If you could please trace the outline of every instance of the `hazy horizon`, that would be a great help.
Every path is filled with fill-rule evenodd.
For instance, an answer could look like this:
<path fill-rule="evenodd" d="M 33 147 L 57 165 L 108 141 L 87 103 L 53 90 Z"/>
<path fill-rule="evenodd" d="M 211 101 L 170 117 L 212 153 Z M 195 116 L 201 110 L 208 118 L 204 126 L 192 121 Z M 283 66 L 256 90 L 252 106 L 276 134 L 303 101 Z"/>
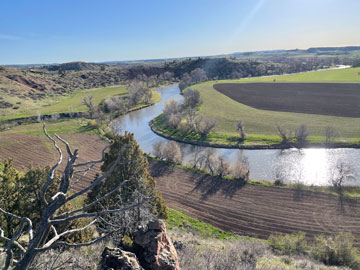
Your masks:
<path fill-rule="evenodd" d="M 75 62 L 93 63 L 97 64 L 100 63 L 125 62 L 150 61 L 148 62 L 160 60 L 175 59 L 187 58 L 208 57 L 214 57 L 220 55 L 229 55 L 239 53 L 250 53 L 263 52 L 280 51 L 285 50 L 283 51 L 294 50 L 306 50 L 312 48 L 319 48 L 332 47 L 336 48 L 351 47 L 355 46 L 356 47 L 360 47 L 360 45 L 346 45 L 340 46 L 342 45 L 338 46 L 313 46 L 305 48 L 301 48 L 279 49 L 264 50 L 248 51 L 242 51 L 226 53 L 222 54 L 204 55 L 195 55 L 189 56 L 171 57 L 166 58 L 138 59 L 115 60 L 101 61 L 88 61 L 76 60 L 63 62 L 33 63 L 29 63 L 21 64 L 23 63 L 15 64 L 3 64 L 1 65 L 7 66 L 11 66 L 32 65 L 52 65 Z"/>
<path fill-rule="evenodd" d="M 77 61 L 92 62 L 127 61 L 206 56 L 244 52 L 271 50 L 306 49 L 312 47 L 360 46 L 360 23 L 357 18 L 360 7 L 360 1 L 350 0 L 338 1 L 334 0 L 302 1 L 291 0 L 287 1 L 277 0 L 238 1 L 230 0 L 225 3 L 218 0 L 202 0 L 194 1 L 186 0 L 181 2 L 156 0 L 151 2 L 143 0 L 124 2 L 114 0 L 102 1 L 90 0 L 85 2 L 66 0 L 59 2 L 51 2 L 44 0 L 27 1 L 20 0 L 2 2 L 0 37 L 0 64 L 10 65 L 23 64 L 41 64 L 60 63 Z"/>

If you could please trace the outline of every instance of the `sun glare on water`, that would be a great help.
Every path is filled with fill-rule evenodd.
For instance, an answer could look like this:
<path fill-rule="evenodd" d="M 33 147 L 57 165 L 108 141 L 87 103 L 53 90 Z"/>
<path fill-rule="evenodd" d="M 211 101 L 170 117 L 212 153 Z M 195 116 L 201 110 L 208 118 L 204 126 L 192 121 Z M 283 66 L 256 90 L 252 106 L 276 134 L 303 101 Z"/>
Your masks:
<path fill-rule="evenodd" d="M 328 184 L 329 180 L 330 161 L 329 158 L 328 153 L 326 149 L 304 149 L 303 152 L 303 157 L 301 160 L 300 168 L 302 175 L 303 183 L 308 184 L 324 185 Z"/>

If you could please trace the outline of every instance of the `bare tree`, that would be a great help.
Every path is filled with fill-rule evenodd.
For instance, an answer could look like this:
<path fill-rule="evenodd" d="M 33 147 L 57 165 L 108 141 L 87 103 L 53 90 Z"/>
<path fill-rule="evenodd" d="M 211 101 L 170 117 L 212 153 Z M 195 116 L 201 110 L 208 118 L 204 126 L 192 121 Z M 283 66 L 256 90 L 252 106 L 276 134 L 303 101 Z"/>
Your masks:
<path fill-rule="evenodd" d="M 245 140 L 246 138 L 246 134 L 244 129 L 244 125 L 242 121 L 243 120 L 238 120 L 236 124 L 236 129 L 239 133 L 240 136 L 242 140 Z"/>
<path fill-rule="evenodd" d="M 172 114 L 176 114 L 180 112 L 181 110 L 181 105 L 176 101 L 172 99 L 172 100 L 166 102 L 164 107 L 163 112 L 166 118 L 169 119 Z"/>
<path fill-rule="evenodd" d="M 152 147 L 153 147 L 153 153 L 155 157 L 160 159 L 164 159 L 163 153 L 163 149 L 165 145 L 165 142 L 160 140 L 155 143 L 154 143 Z"/>
<path fill-rule="evenodd" d="M 215 172 L 215 168 L 216 168 L 214 163 L 215 159 L 215 149 L 211 148 L 208 148 L 203 155 L 204 155 L 204 169 L 209 171 L 212 174 L 216 173 Z"/>
<path fill-rule="evenodd" d="M 196 109 L 192 108 L 186 108 L 186 110 L 184 112 L 186 122 L 187 126 L 187 129 L 190 131 L 195 131 L 195 125 Z"/>
<path fill-rule="evenodd" d="M 127 111 L 128 107 L 127 108 L 127 104 L 124 103 L 124 99 L 120 97 L 108 97 L 110 98 L 106 98 L 101 104 L 100 103 L 102 111 L 106 113 L 111 113 L 116 111 L 120 113 Z"/>
<path fill-rule="evenodd" d="M 164 147 L 163 150 L 163 155 L 164 157 L 167 161 L 180 164 L 182 162 L 183 158 L 180 147 L 179 146 L 175 141 L 168 141 Z"/>
<path fill-rule="evenodd" d="M 335 138 L 339 137 L 339 132 L 334 128 L 329 126 L 325 128 L 325 135 L 326 143 L 331 143 Z"/>
<path fill-rule="evenodd" d="M 285 129 L 279 125 L 277 126 L 278 132 L 282 140 L 282 143 L 285 144 L 289 142 L 291 136 L 291 132 Z"/>
<path fill-rule="evenodd" d="M 94 103 L 94 99 L 93 95 L 87 95 L 89 96 L 84 96 L 82 100 L 82 104 L 86 106 L 88 109 L 90 114 L 90 118 L 96 118 L 98 113 L 98 109 L 96 107 Z"/>
<path fill-rule="evenodd" d="M 195 108 L 201 104 L 200 92 L 199 91 L 195 89 L 190 89 L 189 87 L 184 93 L 184 99 L 183 106 L 186 107 Z"/>
<path fill-rule="evenodd" d="M 200 137 L 205 138 L 209 133 L 215 129 L 217 123 L 216 120 L 211 119 L 200 116 L 198 116 L 194 119 L 196 131 L 202 136 Z"/>
<path fill-rule="evenodd" d="M 224 156 L 217 156 L 216 163 L 216 169 L 215 171 L 218 176 L 222 177 L 231 174 L 232 169 L 229 162 L 226 160 Z"/>
<path fill-rule="evenodd" d="M 169 81 L 173 80 L 174 78 L 174 74 L 173 72 L 169 72 L 167 71 L 163 73 L 164 80 Z"/>
<path fill-rule="evenodd" d="M 197 168 L 199 169 L 203 168 L 203 167 L 205 160 L 205 156 L 201 148 L 197 148 L 195 151 L 192 161 L 193 168 Z"/>
<path fill-rule="evenodd" d="M 204 70 L 200 68 L 197 68 L 193 70 L 190 72 L 190 74 L 193 84 L 194 83 L 202 82 L 208 80 L 208 78 L 205 71 Z"/>
<path fill-rule="evenodd" d="M 177 113 L 175 114 L 171 114 L 168 120 L 169 125 L 173 128 L 177 129 L 180 123 L 181 123 L 182 117 L 181 113 Z"/>
<path fill-rule="evenodd" d="M 353 166 L 347 162 L 343 161 L 338 161 L 336 165 L 331 169 L 329 182 L 337 189 L 341 192 L 344 184 L 349 181 L 356 180 Z"/>
<path fill-rule="evenodd" d="M 232 176 L 236 179 L 240 179 L 246 181 L 246 183 L 249 179 L 250 175 L 249 165 L 249 161 L 248 158 L 243 155 L 242 152 L 238 152 L 237 159 L 235 163 L 232 167 L 231 170 L 231 176 Z"/>
<path fill-rule="evenodd" d="M 19 225 L 15 232 L 6 232 L 12 236 L 6 238 L 4 232 L 0 227 L 0 238 L 7 243 L 0 251 L 6 254 L 6 264 L 4 268 L 6 270 L 11 267 L 17 270 L 28 270 L 37 255 L 48 250 L 60 247 L 77 247 L 93 245 L 111 235 L 115 231 L 111 231 L 88 242 L 82 243 L 70 243 L 62 240 L 64 236 L 84 230 L 94 225 L 104 215 L 114 213 L 120 213 L 137 207 L 155 198 L 153 197 L 145 197 L 140 201 L 128 206 L 92 212 L 90 210 L 116 192 L 130 181 L 126 180 L 109 192 L 88 204 L 75 210 L 59 213 L 60 208 L 95 188 L 109 176 L 118 165 L 121 157 L 121 150 L 111 166 L 103 175 L 99 176 L 91 183 L 74 193 L 70 190 L 72 186 L 82 180 L 85 175 L 97 164 L 103 162 L 105 152 L 109 146 L 105 147 L 102 152 L 102 159 L 83 162 L 78 162 L 78 149 L 72 151 L 69 144 L 59 136 L 55 134 L 55 137 L 65 145 L 67 153 L 66 165 L 61 174 L 61 178 L 57 177 L 55 172 L 58 167 L 63 161 L 63 154 L 55 139 L 47 133 L 44 122 L 43 130 L 48 139 L 52 142 L 59 155 L 58 161 L 51 169 L 47 179 L 40 192 L 40 199 L 43 206 L 39 223 L 34 233 L 32 220 L 27 217 L 23 217 L 12 214 L 4 209 L 0 208 L 0 214 L 6 215 L 18 221 Z M 86 219 L 87 225 L 81 228 L 67 229 L 61 232 L 57 231 L 60 226 L 66 228 L 66 224 L 77 219 Z M 51 201 L 47 201 L 46 196 L 48 188 L 55 181 L 59 181 L 59 187 L 56 193 L 51 197 Z M 26 246 L 17 240 L 25 233 L 28 235 L 28 242 Z M 19 259 L 14 257 L 14 250 L 20 250 Z"/>
<path fill-rule="evenodd" d="M 300 125 L 297 130 L 296 129 L 295 136 L 296 140 L 300 143 L 304 143 L 307 139 L 310 134 L 307 129 L 307 126 L 305 125 Z"/>
<path fill-rule="evenodd" d="M 180 83 L 179 81 L 179 86 L 180 90 L 182 90 L 189 86 L 190 84 L 191 86 L 191 81 L 192 81 L 191 77 L 188 73 L 184 73 L 182 76 Z"/>
<path fill-rule="evenodd" d="M 129 94 L 129 106 L 133 106 L 136 105 L 142 101 L 146 102 L 144 103 L 149 103 L 152 97 L 152 91 L 147 87 L 145 82 L 143 81 L 134 81 L 130 83 L 131 84 L 127 87 Z"/>

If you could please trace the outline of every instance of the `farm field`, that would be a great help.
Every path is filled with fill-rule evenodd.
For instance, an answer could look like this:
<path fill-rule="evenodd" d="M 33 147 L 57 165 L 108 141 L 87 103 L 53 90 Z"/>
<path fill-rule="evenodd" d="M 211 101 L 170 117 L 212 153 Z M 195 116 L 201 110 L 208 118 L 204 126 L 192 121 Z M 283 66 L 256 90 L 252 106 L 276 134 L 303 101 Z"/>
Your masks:
<path fill-rule="evenodd" d="M 277 135 L 277 124 L 294 131 L 299 125 L 303 124 L 307 125 L 308 129 L 315 140 L 319 140 L 319 136 L 324 136 L 324 129 L 329 126 L 336 128 L 340 133 L 341 140 L 346 141 L 354 141 L 353 138 L 359 138 L 360 130 L 360 118 L 323 115 L 316 115 L 308 113 L 300 113 L 273 111 L 258 109 L 249 106 L 238 102 L 214 89 L 214 84 L 235 83 L 272 82 L 276 81 L 276 84 L 286 82 L 299 82 L 347 83 L 360 83 L 359 68 L 320 71 L 289 75 L 248 79 L 216 81 L 211 81 L 198 84 L 191 86 L 191 88 L 199 90 L 203 103 L 200 108 L 199 114 L 217 120 L 216 132 L 223 134 L 231 134 L 236 135 L 235 126 L 237 120 L 241 119 L 244 123 L 246 133 L 250 135 L 261 135 L 272 136 Z"/>
<path fill-rule="evenodd" d="M 248 185 L 244 186 L 238 182 L 195 173 L 179 168 L 173 167 L 169 169 L 165 164 L 150 160 L 150 169 L 157 182 L 157 187 L 162 193 L 167 205 L 171 208 L 183 211 L 193 217 L 224 230 L 249 236 L 266 239 L 273 233 L 289 233 L 301 231 L 306 232 L 308 238 L 323 233 L 336 233 L 341 231 L 352 232 L 358 242 L 360 238 L 360 199 L 342 198 L 326 194 L 302 190 L 281 189 L 271 187 Z"/>
<path fill-rule="evenodd" d="M 21 125 L 11 130 L 0 133 L 0 162 L 6 159 L 12 159 L 15 167 L 21 171 L 25 171 L 29 166 L 38 167 L 52 166 L 57 162 L 58 154 L 53 145 L 46 137 L 42 130 L 42 124 Z M 72 149 L 79 148 L 79 160 L 82 161 L 100 159 L 102 149 L 106 146 L 106 142 L 100 139 L 99 135 L 94 130 L 90 130 L 85 126 L 80 125 L 75 119 L 68 121 L 62 121 L 54 123 L 48 123 L 46 127 L 50 135 L 56 133 L 69 142 Z M 83 180 L 88 182 L 93 180 L 97 172 L 99 172 L 100 165 L 97 165 L 94 170 L 89 172 Z M 62 143 L 58 141 L 58 144 L 65 154 L 66 150 Z M 62 163 L 58 168 L 62 169 L 65 167 L 66 159 Z M 79 190 L 82 186 L 80 182 L 73 190 Z"/>
<path fill-rule="evenodd" d="M 305 113 L 345 117 L 360 117 L 360 84 L 352 83 L 276 83 L 232 83 L 214 84 L 214 88 L 221 93 L 238 102 L 251 107 L 262 110 L 290 112 L 301 113 Z"/>

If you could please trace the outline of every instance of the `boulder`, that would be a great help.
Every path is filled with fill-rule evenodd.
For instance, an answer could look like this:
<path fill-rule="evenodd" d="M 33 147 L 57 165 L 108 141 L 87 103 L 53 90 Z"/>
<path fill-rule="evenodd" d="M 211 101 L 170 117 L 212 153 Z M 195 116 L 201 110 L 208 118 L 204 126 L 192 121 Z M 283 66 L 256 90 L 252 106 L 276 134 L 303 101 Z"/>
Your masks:
<path fill-rule="evenodd" d="M 137 253 L 141 263 L 145 269 L 154 270 L 179 270 L 179 264 L 176 250 L 173 245 L 171 240 L 166 231 L 166 223 L 162 220 L 159 220 L 151 222 L 146 226 L 140 227 L 136 233 L 134 243 L 139 246 L 139 250 Z"/>
<path fill-rule="evenodd" d="M 103 252 L 102 255 L 102 259 L 101 263 L 100 270 L 143 270 L 143 269 L 140 265 L 138 260 L 135 254 L 130 252 L 124 251 L 118 248 L 110 248 L 106 247 Z"/>

